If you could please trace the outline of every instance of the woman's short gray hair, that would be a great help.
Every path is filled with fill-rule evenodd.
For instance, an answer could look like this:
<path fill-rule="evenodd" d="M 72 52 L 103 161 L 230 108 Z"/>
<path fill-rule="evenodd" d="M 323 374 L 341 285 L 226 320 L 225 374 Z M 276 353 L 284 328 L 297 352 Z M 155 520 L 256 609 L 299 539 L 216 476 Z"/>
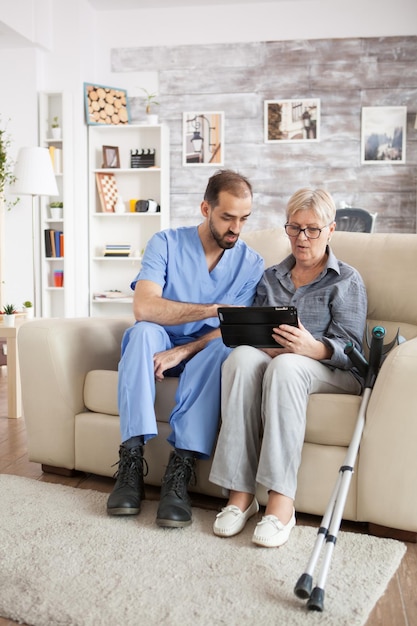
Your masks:
<path fill-rule="evenodd" d="M 335 220 L 336 208 L 333 198 L 326 190 L 322 189 L 302 188 L 292 195 L 288 202 L 286 211 L 287 221 L 290 221 L 291 217 L 298 211 L 303 210 L 312 210 L 315 214 L 320 222 L 324 224 L 329 224 Z"/>

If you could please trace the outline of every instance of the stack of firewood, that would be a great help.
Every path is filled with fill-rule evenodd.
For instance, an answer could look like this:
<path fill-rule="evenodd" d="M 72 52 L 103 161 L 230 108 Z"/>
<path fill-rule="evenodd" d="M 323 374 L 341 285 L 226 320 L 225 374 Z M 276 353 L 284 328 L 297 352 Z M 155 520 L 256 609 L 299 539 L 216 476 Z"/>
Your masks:
<path fill-rule="evenodd" d="M 88 122 L 92 123 L 116 125 L 128 124 L 128 114 L 126 92 L 112 88 L 90 85 L 86 85 L 86 93 L 88 113 Z"/>

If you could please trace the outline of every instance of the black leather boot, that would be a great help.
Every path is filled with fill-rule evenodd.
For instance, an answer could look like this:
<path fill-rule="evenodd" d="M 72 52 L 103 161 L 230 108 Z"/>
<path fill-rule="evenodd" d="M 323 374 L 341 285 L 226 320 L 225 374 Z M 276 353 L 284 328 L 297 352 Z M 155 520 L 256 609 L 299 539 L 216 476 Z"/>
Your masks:
<path fill-rule="evenodd" d="M 140 513 L 141 501 L 144 497 L 144 484 L 143 477 L 147 472 L 147 465 L 143 455 L 143 446 L 139 445 L 130 449 L 122 445 L 119 447 L 119 456 L 118 469 L 114 477 L 117 479 L 115 486 L 107 501 L 107 513 L 113 515 L 133 515 Z M 144 474 L 144 466 L 146 470 Z"/>
<path fill-rule="evenodd" d="M 195 482 L 195 474 L 194 470 L 195 464 L 194 452 L 182 450 L 175 450 L 170 456 L 168 465 L 162 482 L 160 503 L 158 508 L 156 522 L 158 526 L 171 528 L 175 528 L 187 526 L 192 523 L 192 514 L 191 501 L 188 494 L 187 488 L 193 478 Z"/>

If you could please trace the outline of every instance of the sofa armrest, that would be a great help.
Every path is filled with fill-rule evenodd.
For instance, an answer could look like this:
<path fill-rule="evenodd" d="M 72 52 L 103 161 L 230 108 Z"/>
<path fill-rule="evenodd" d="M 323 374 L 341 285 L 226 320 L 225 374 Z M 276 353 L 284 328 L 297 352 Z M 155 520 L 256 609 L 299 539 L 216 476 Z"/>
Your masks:
<path fill-rule="evenodd" d="M 358 513 L 359 519 L 390 528 L 397 528 L 417 532 L 417 499 L 415 495 L 417 480 L 417 378 L 417 337 L 398 346 L 388 355 L 379 372 L 369 403 L 366 418 L 366 422 L 360 449 L 358 490 Z"/>
<path fill-rule="evenodd" d="M 84 318 L 62 319 L 53 318 L 35 320 L 23 325 L 18 332 L 18 345 L 21 376 L 23 409 L 27 428 L 29 460 L 44 464 L 75 469 L 74 423 L 75 415 L 85 410 L 83 395 L 85 376 L 92 369 L 117 370 L 120 354 L 121 339 L 125 330 L 133 322 L 132 318 Z"/>

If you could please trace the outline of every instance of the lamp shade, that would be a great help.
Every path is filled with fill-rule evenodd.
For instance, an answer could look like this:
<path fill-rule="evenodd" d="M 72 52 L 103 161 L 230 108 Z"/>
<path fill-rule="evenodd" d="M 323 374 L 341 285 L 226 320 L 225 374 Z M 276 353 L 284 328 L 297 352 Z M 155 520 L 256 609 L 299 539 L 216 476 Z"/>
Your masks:
<path fill-rule="evenodd" d="M 59 193 L 55 177 L 49 152 L 47 148 L 39 147 L 22 147 L 19 152 L 14 170 L 14 175 L 16 179 L 12 189 L 13 193 L 21 195 L 25 195 L 40 196 L 44 195 L 51 196 L 58 196 Z"/>

